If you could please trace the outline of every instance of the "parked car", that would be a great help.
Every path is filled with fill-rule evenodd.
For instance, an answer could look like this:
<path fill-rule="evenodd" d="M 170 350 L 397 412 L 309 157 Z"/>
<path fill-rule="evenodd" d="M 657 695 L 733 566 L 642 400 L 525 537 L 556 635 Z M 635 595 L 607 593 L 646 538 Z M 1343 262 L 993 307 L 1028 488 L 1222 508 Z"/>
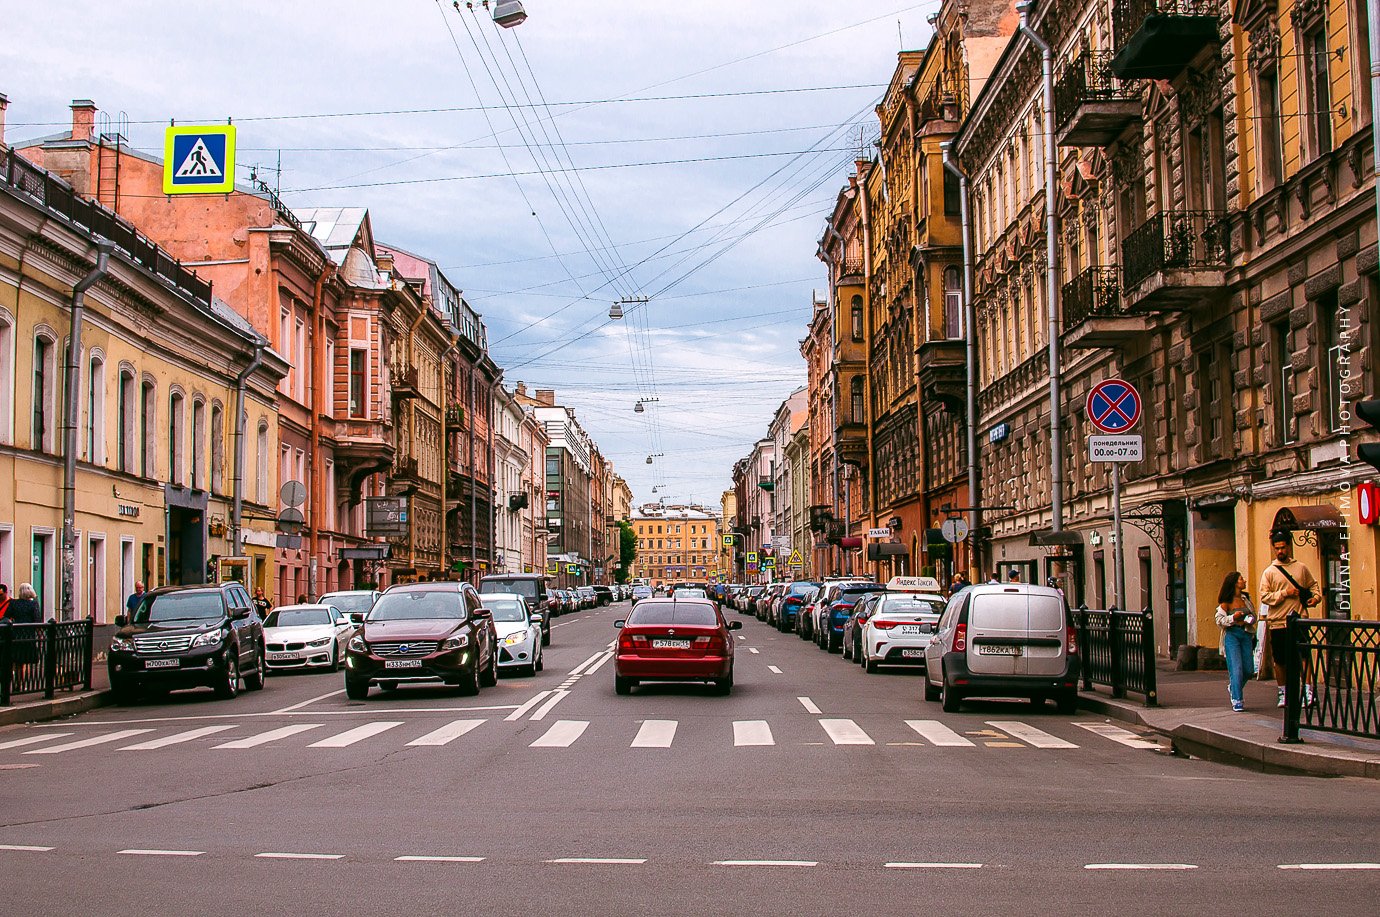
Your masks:
<path fill-rule="evenodd" d="M 869 673 L 876 673 L 880 665 L 925 666 L 925 652 L 946 605 L 946 600 L 938 593 L 882 593 L 872 604 L 870 612 L 860 630 L 858 662 Z"/>
<path fill-rule="evenodd" d="M 145 593 L 131 615 L 116 615 L 116 627 L 107 656 L 111 689 L 117 702 L 128 703 L 147 690 L 162 691 L 209 686 L 222 698 L 232 698 L 239 693 L 241 682 L 249 691 L 264 688 L 267 670 L 264 628 L 247 590 L 236 581 L 217 585 L 156 588 Z"/>
<path fill-rule="evenodd" d="M 756 615 L 758 608 L 758 600 L 765 591 L 765 587 L 760 585 L 748 586 L 745 592 L 745 609 L 747 613 Z"/>
<path fill-rule="evenodd" d="M 345 687 L 349 699 L 366 699 L 370 685 L 376 683 L 385 691 L 395 689 L 400 683 L 439 682 L 458 687 L 461 694 L 472 695 L 497 682 L 497 634 L 491 614 L 483 607 L 480 595 L 469 583 L 445 582 L 396 584 L 383 593 L 358 632 L 347 643 Z"/>
<path fill-rule="evenodd" d="M 784 583 L 771 583 L 766 586 L 763 592 L 758 598 L 756 613 L 757 619 L 769 623 L 772 619 L 775 603 L 784 590 Z"/>
<path fill-rule="evenodd" d="M 597 607 L 599 603 L 598 597 L 592 586 L 580 586 L 575 589 L 581 600 L 582 607 L 588 609 Z"/>
<path fill-rule="evenodd" d="M 535 573 L 529 574 L 513 574 L 495 574 L 480 578 L 479 591 L 481 595 L 491 593 L 508 593 L 521 595 L 527 603 L 529 612 L 548 612 L 550 608 L 549 596 L 544 575 Z M 543 635 L 542 639 L 543 645 L 549 645 L 551 637 L 550 622 L 552 615 L 544 614 L 542 625 Z"/>
<path fill-rule="evenodd" d="M 949 600 L 935 634 L 926 648 L 925 698 L 942 703 L 945 712 L 957 712 L 966 697 L 1029 697 L 1035 704 L 1054 697 L 1060 713 L 1073 714 L 1077 708 L 1078 647 L 1074 621 L 1062 594 L 1054 588 L 1024 584 L 983 584 L 964 589 Z"/>
<path fill-rule="evenodd" d="M 511 669 L 522 675 L 534 675 L 544 668 L 544 662 L 541 641 L 542 612 L 529 612 L 522 596 L 514 594 L 490 593 L 482 596 L 485 607 L 491 612 L 499 645 L 498 664 L 500 670 Z"/>
<path fill-rule="evenodd" d="M 844 623 L 851 613 L 857 600 L 865 594 L 884 591 L 885 587 L 879 583 L 841 583 L 828 587 L 824 601 L 818 605 L 819 617 L 816 624 L 814 641 L 819 648 L 829 652 L 841 652 Z"/>
<path fill-rule="evenodd" d="M 612 589 L 608 585 L 602 584 L 597 584 L 590 587 L 597 597 L 597 601 L 600 606 L 611 604 L 615 599 Z"/>
<path fill-rule="evenodd" d="M 876 603 L 885 593 L 870 593 L 860 598 L 855 604 L 852 612 L 844 624 L 843 643 L 843 659 L 860 662 L 862 658 L 861 644 L 862 630 Z"/>
<path fill-rule="evenodd" d="M 272 610 L 264 620 L 267 665 L 270 670 L 313 668 L 337 671 L 344 656 L 345 644 L 356 628 L 349 616 L 337 607 L 326 603 L 281 606 Z"/>
<path fill-rule="evenodd" d="M 327 605 L 332 605 L 347 615 L 354 624 L 360 624 L 378 598 L 381 592 L 377 590 L 349 590 L 326 593 L 319 598 L 318 604 Z"/>
<path fill-rule="evenodd" d="M 784 633 L 792 630 L 795 626 L 797 616 L 819 590 L 819 584 L 811 581 L 798 581 L 789 583 L 777 605 L 774 618 L 774 623 L 778 630 Z"/>
<path fill-rule="evenodd" d="M 626 619 L 614 622 L 620 629 L 614 665 L 616 694 L 625 695 L 642 681 L 705 681 L 714 685 L 718 694 L 729 694 L 733 684 L 734 642 L 728 632 L 742 628 L 741 620 L 726 621 L 714 602 L 704 598 L 677 598 L 651 598 L 638 603 Z"/>

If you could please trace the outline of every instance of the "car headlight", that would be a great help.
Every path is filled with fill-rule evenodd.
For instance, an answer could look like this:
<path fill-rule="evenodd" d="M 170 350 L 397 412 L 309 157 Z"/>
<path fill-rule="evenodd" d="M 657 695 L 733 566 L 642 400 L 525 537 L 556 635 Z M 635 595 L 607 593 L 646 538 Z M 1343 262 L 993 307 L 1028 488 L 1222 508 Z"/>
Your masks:
<path fill-rule="evenodd" d="M 112 640 L 110 650 L 117 652 L 133 652 L 135 648 L 132 638 L 115 636 Z"/>
<path fill-rule="evenodd" d="M 369 648 L 363 637 L 358 635 L 351 638 L 347 645 L 349 651 L 360 653 L 365 653 L 369 652 Z"/>
<path fill-rule="evenodd" d="M 324 637 L 316 640 L 309 641 L 306 646 L 313 647 L 323 647 L 332 642 L 332 638 L 328 637 Z"/>
<path fill-rule="evenodd" d="M 528 639 L 528 633 L 524 631 L 519 631 L 504 637 L 502 642 L 505 646 L 518 644 L 524 642 Z"/>
<path fill-rule="evenodd" d="M 442 651 L 458 649 L 468 646 L 469 640 L 468 635 L 464 633 L 459 633 L 448 638 L 442 643 L 441 647 Z"/>
<path fill-rule="evenodd" d="M 226 636 L 221 630 L 214 630 L 202 633 L 193 639 L 190 645 L 191 648 L 219 645 Z"/>

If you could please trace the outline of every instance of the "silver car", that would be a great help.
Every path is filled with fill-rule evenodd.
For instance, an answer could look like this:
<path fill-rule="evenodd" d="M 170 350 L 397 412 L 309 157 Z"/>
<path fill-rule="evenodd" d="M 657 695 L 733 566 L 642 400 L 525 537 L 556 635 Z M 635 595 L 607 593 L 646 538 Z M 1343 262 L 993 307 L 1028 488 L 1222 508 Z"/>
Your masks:
<path fill-rule="evenodd" d="M 966 588 L 951 598 L 925 651 L 925 696 L 928 701 L 941 701 L 945 712 L 957 712 L 966 697 L 1028 697 L 1038 705 L 1048 698 L 1056 699 L 1060 713 L 1072 714 L 1077 710 L 1078 647 L 1073 619 L 1062 594 L 1054 588 L 1023 584 L 989 584 Z"/>
<path fill-rule="evenodd" d="M 500 671 L 511 670 L 523 675 L 534 675 L 544 668 L 542 648 L 542 612 L 529 612 L 524 596 L 518 594 L 488 593 L 481 596 L 485 607 L 491 611 L 498 639 L 499 652 L 498 665 Z"/>

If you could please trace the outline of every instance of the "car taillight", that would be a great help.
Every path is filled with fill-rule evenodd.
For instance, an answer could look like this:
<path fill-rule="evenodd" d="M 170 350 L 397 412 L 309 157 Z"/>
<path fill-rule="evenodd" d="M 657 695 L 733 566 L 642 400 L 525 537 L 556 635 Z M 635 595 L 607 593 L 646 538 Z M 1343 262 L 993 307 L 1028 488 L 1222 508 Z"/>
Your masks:
<path fill-rule="evenodd" d="M 902 622 L 889 620 L 875 620 L 870 622 L 874 628 L 881 630 L 889 630 L 899 625 Z"/>
<path fill-rule="evenodd" d="M 1068 654 L 1075 655 L 1078 653 L 1077 632 L 1075 626 L 1068 626 L 1066 629 L 1066 642 Z"/>
<path fill-rule="evenodd" d="M 955 652 L 966 652 L 967 641 L 966 636 L 967 627 L 966 623 L 960 623 L 955 627 L 955 632 L 953 648 Z"/>
<path fill-rule="evenodd" d="M 854 606 L 852 603 L 837 603 L 831 607 L 835 613 L 850 613 Z"/>

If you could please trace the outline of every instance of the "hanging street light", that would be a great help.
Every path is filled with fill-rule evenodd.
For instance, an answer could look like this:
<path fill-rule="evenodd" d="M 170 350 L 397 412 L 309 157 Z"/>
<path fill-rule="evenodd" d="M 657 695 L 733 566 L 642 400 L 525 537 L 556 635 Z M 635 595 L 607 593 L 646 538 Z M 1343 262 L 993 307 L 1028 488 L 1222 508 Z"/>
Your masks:
<path fill-rule="evenodd" d="M 495 23 L 504 28 L 513 28 L 523 23 L 528 18 L 521 0 L 499 0 L 493 6 L 493 18 Z M 485 7 L 489 5 L 486 0 Z"/>

